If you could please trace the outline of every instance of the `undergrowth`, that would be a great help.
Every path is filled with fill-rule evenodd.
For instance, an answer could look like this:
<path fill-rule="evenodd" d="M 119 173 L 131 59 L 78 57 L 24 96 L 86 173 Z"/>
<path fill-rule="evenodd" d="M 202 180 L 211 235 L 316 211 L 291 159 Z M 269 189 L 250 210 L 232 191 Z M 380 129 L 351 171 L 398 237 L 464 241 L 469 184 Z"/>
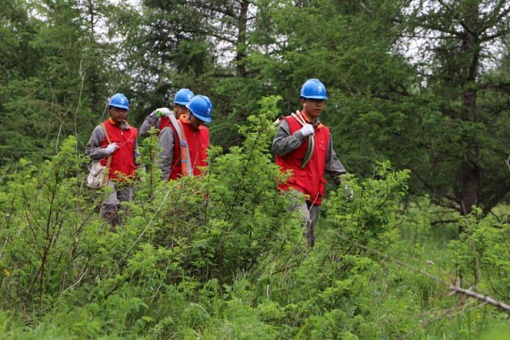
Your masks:
<path fill-rule="evenodd" d="M 308 249 L 298 217 L 288 212 L 290 202 L 276 191 L 277 184 L 284 179 L 268 151 L 274 131 L 271 123 L 278 97 L 261 100 L 261 109 L 240 132 L 245 143 L 224 153 L 211 147 L 208 172 L 205 176 L 168 182 L 158 181 L 160 174 L 152 162 L 157 142 L 152 137 L 142 142 L 145 169 L 139 172 L 134 201 L 123 206 L 125 225 L 113 233 L 96 209 L 108 190 L 91 191 L 84 186 L 87 159 L 77 149 L 75 138 L 70 137 L 62 143 L 59 153 L 42 164 L 35 165 L 23 160 L 0 174 L 0 287 L 0 332 L 3 338 L 140 338 L 171 339 L 194 338 L 221 339 L 340 338 L 344 339 L 439 338 L 490 338 L 510 334 L 507 322 L 508 312 L 489 303 L 454 293 L 452 287 L 468 288 L 504 303 L 510 301 L 510 225 L 494 216 L 482 216 L 478 209 L 466 217 L 447 212 L 451 224 L 438 226 L 431 221 L 433 208 L 424 197 L 411 203 L 407 190 L 408 171 L 395 171 L 387 161 L 376 165 L 373 178 L 361 179 L 349 174 L 343 181 L 355 192 L 353 197 L 342 187 L 330 190 L 321 212 L 315 249 Z"/>

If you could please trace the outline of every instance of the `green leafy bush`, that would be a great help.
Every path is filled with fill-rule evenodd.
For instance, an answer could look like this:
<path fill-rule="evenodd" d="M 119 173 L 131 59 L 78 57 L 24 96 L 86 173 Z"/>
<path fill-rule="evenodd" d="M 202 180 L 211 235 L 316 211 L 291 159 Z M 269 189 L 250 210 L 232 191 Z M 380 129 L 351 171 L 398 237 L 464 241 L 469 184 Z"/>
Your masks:
<path fill-rule="evenodd" d="M 445 238 L 432 231 L 430 213 L 438 208 L 410 204 L 407 200 L 408 171 L 394 171 L 388 162 L 376 164 L 373 177 L 363 180 L 351 174 L 343 180 L 354 192 L 353 198 L 343 186 L 330 192 L 324 202 L 317 230 L 317 242 L 313 250 L 307 247 L 299 217 L 289 212 L 290 201 L 275 189 L 285 177 L 271 160 L 269 148 L 274 132 L 272 122 L 279 97 L 268 97 L 259 102 L 261 108 L 240 130 L 244 143 L 224 153 L 213 146 L 210 151 L 209 167 L 206 175 L 169 182 L 160 180 L 161 172 L 156 168 L 157 140 L 153 137 L 142 142 L 144 168 L 139 171 L 134 202 L 123 203 L 124 225 L 113 232 L 97 211 L 99 204 L 109 193 L 107 188 L 92 192 L 84 186 L 87 160 L 78 150 L 74 136 L 64 140 L 57 155 L 37 166 L 24 160 L 0 174 L 0 288 L 0 330 L 5 338 L 163 338 L 167 339 L 198 338 L 312 338 L 372 339 L 376 338 L 483 337 L 491 327 L 504 327 L 506 314 L 484 302 L 451 294 L 450 285 L 457 282 L 504 301 L 509 301 L 509 225 L 491 217 L 475 213 L 465 217 L 450 213 L 451 226 L 465 231 L 452 239 L 451 229 L 444 230 Z"/>

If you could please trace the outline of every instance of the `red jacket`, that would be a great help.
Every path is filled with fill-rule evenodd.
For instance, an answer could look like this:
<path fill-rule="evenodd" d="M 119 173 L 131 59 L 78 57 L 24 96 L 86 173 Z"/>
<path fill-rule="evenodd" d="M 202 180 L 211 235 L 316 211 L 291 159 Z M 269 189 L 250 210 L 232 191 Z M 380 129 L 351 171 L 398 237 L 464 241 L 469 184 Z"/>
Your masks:
<path fill-rule="evenodd" d="M 203 125 L 197 130 L 192 127 L 186 117 L 187 116 L 182 116 L 178 119 L 182 124 L 182 132 L 186 138 L 189 150 L 191 164 L 194 176 L 200 175 L 203 172 L 201 168 L 207 166 L 207 150 L 209 147 L 209 129 Z M 181 151 L 179 138 L 173 125 L 168 125 L 172 128 L 174 137 L 173 163 L 171 173 L 170 171 L 169 179 L 176 179 L 182 176 Z"/>
<path fill-rule="evenodd" d="M 279 185 L 279 189 L 287 190 L 291 187 L 307 195 L 307 201 L 315 205 L 321 205 L 323 196 L 325 195 L 325 187 L 326 181 L 325 176 L 325 170 L 327 159 L 327 155 L 330 132 L 329 128 L 324 125 L 319 123 L 315 130 L 314 137 L 315 148 L 311 158 L 305 167 L 301 169 L 302 161 L 306 153 L 308 142 L 308 137 L 306 137 L 300 147 L 284 156 L 276 155 L 276 161 L 283 173 L 290 169 L 292 175 L 287 180 L 287 182 Z M 291 135 L 302 127 L 296 119 L 292 117 L 286 117 L 290 130 Z"/>
<path fill-rule="evenodd" d="M 126 177 L 133 177 L 136 169 L 134 154 L 138 132 L 136 128 L 129 126 L 129 129 L 121 129 L 110 119 L 104 122 L 111 144 L 112 143 L 117 143 L 118 149 L 112 154 L 112 158 L 109 170 L 109 179 L 115 181 L 124 181 Z M 100 145 L 105 148 L 109 143 L 105 137 Z M 106 165 L 108 157 L 101 160 L 101 165 Z"/>

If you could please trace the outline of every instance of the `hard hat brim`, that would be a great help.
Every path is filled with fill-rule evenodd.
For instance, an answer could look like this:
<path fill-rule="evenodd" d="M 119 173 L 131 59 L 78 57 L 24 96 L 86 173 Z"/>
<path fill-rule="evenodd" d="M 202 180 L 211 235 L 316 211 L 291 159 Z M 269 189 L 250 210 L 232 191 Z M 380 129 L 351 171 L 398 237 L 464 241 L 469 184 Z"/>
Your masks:
<path fill-rule="evenodd" d="M 212 121 L 211 117 L 205 117 L 200 115 L 194 114 L 196 113 L 191 112 L 191 114 L 200 120 L 206 123 L 208 123 Z"/>
<path fill-rule="evenodd" d="M 177 104 L 185 106 L 190 102 L 188 101 L 189 102 L 178 101 L 174 101 L 174 104 Z"/>
<path fill-rule="evenodd" d="M 319 99 L 326 100 L 329 98 L 326 96 L 300 96 L 306 99 Z"/>
<path fill-rule="evenodd" d="M 128 110 L 129 110 L 129 107 L 127 106 L 114 104 L 110 104 L 109 106 L 121 109 Z"/>

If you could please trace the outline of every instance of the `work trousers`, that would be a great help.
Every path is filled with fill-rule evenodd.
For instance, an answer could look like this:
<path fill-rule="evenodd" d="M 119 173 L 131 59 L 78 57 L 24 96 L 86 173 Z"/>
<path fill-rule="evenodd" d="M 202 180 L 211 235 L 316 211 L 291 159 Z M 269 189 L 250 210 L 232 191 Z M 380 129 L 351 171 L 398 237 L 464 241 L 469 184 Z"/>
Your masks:
<path fill-rule="evenodd" d="M 102 203 L 101 212 L 102 216 L 110 223 L 112 227 L 123 224 L 122 220 L 118 214 L 121 207 L 121 202 L 132 201 L 133 197 L 133 187 L 129 185 L 124 185 L 110 181 L 108 181 L 107 186 L 112 188 L 112 191 L 107 200 Z"/>
<path fill-rule="evenodd" d="M 310 248 L 314 247 L 315 240 L 314 231 L 319 218 L 319 214 L 320 206 L 312 204 L 306 201 L 303 194 L 291 188 L 288 192 L 289 192 L 292 202 L 290 211 L 292 212 L 297 211 L 302 220 L 302 224 L 305 229 L 305 235 L 307 239 L 307 242 Z"/>

